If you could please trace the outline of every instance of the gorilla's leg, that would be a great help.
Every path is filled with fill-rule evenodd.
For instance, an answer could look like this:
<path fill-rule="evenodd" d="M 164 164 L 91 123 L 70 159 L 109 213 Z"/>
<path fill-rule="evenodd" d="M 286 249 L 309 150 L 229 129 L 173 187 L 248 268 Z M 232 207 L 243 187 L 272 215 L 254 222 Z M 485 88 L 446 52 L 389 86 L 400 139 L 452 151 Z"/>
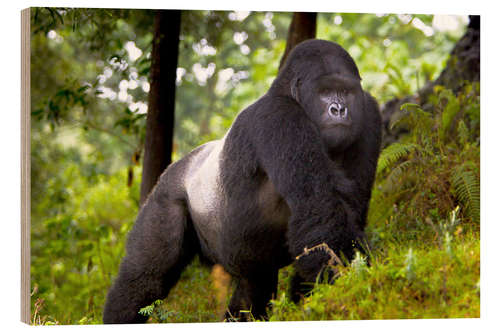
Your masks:
<path fill-rule="evenodd" d="M 198 244 L 191 226 L 186 208 L 181 201 L 167 199 L 163 194 L 153 192 L 141 211 L 132 231 L 130 232 L 127 244 L 127 254 L 120 266 L 120 271 L 113 285 L 108 294 L 104 310 L 103 323 L 136 323 L 145 322 L 148 318 L 138 313 L 139 309 L 148 305 L 156 300 L 165 298 L 171 288 L 177 281 L 183 268 L 190 262 L 198 248 Z"/>
<path fill-rule="evenodd" d="M 277 270 L 272 272 L 258 274 L 249 278 L 241 278 L 237 281 L 237 285 L 230 301 L 226 315 L 226 320 L 231 321 L 237 320 L 240 321 L 247 321 L 249 318 L 248 310 L 255 319 L 267 319 L 266 308 L 270 300 L 277 293 L 278 272 Z"/>

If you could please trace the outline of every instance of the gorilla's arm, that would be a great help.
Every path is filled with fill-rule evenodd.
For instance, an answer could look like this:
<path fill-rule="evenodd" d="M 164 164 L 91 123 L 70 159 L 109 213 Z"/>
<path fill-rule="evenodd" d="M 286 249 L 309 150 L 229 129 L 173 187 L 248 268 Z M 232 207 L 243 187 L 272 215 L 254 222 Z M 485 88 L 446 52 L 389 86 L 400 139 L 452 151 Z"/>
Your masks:
<path fill-rule="evenodd" d="M 346 177 L 343 170 L 328 157 L 326 148 L 322 142 L 319 131 L 307 117 L 301 107 L 292 99 L 284 97 L 269 97 L 263 99 L 248 116 L 253 118 L 244 121 L 252 125 L 247 128 L 259 165 L 267 175 L 277 190 L 285 199 L 291 211 L 287 234 L 290 253 L 295 257 L 301 254 L 305 247 L 311 248 L 324 242 L 340 256 L 341 251 L 346 257 L 351 257 L 353 250 L 353 241 L 363 236 L 356 222 L 360 213 L 352 199 L 356 197 L 356 183 Z M 313 281 L 330 257 L 325 251 L 314 251 L 310 255 L 304 256 L 297 262 L 298 271 L 306 280 Z"/>

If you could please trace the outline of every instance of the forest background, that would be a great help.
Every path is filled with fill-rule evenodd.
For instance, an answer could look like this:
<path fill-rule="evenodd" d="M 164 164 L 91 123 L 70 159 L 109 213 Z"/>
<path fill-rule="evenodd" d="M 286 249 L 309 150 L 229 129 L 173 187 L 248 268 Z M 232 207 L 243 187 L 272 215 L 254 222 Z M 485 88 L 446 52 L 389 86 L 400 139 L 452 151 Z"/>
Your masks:
<path fill-rule="evenodd" d="M 96 233 L 80 238 L 85 243 L 95 237 L 96 245 L 107 237 L 113 241 L 113 233 L 125 233 L 128 227 L 130 227 L 136 212 L 132 206 L 137 205 L 138 200 L 137 182 L 140 172 L 140 165 L 131 163 L 135 150 L 130 147 L 131 145 L 120 145 L 128 137 L 141 139 L 140 129 L 145 127 L 141 125 L 140 121 L 143 121 L 143 117 L 138 116 L 133 125 L 119 123 L 121 113 L 127 115 L 125 108 L 116 106 L 120 98 L 120 84 L 123 86 L 126 84 L 122 83 L 124 76 L 119 75 L 127 75 L 126 79 L 130 79 L 129 73 L 125 71 L 116 71 L 108 78 L 111 81 L 106 82 L 115 87 L 117 95 L 114 99 L 115 103 L 110 103 L 110 98 L 95 97 L 96 106 L 99 103 L 109 110 L 117 110 L 108 112 L 115 112 L 115 118 L 110 120 L 111 130 L 104 128 L 91 128 L 95 123 L 88 122 L 87 127 L 83 125 L 77 128 L 73 122 L 69 131 L 65 127 L 73 121 L 81 122 L 81 119 L 74 119 L 73 116 L 84 110 L 69 108 L 64 116 L 59 118 L 62 123 L 57 123 L 57 118 L 41 118 L 48 127 L 45 127 L 46 135 L 53 138 L 56 136 L 60 138 L 56 140 L 45 140 L 50 145 L 53 141 L 56 145 L 62 145 L 62 149 L 47 148 L 48 154 L 54 153 L 56 155 L 56 160 L 63 164 L 49 163 L 54 166 L 52 177 L 49 168 L 39 168 L 44 172 L 50 172 L 45 176 L 35 177 L 36 180 L 40 179 L 40 184 L 49 184 L 42 179 L 50 179 L 57 183 L 58 180 L 63 182 L 59 184 L 50 183 L 50 185 L 40 193 L 49 193 L 45 191 L 53 190 L 61 195 L 60 189 L 75 188 L 82 186 L 82 190 L 76 192 L 87 194 L 80 197 L 71 193 L 62 193 L 61 200 L 66 204 L 69 202 L 71 207 L 62 205 L 65 209 L 73 210 L 68 213 L 68 211 L 55 213 L 52 222 L 47 222 L 46 218 L 43 223 L 45 228 L 50 228 L 51 223 L 68 223 L 68 228 L 62 228 L 71 233 L 79 232 L 77 229 L 71 230 L 71 223 L 81 218 L 77 216 L 82 211 L 82 203 L 96 211 L 90 214 L 97 214 L 89 220 L 86 215 L 84 219 L 88 221 L 94 221 L 97 225 L 86 226 L 84 232 Z M 435 79 L 446 63 L 447 57 L 454 44 L 460 38 L 464 31 L 464 24 L 458 27 L 455 32 L 440 32 L 422 39 L 424 31 L 415 27 L 415 24 L 408 22 L 405 24 L 401 16 L 393 15 L 394 16 L 378 17 L 374 15 L 365 15 L 366 25 L 355 25 L 356 22 L 364 16 L 334 14 L 328 19 L 318 16 L 318 37 L 336 40 L 345 46 L 358 63 L 365 82 L 365 89 L 374 93 L 382 104 L 394 97 L 402 97 L 413 93 L 425 82 L 425 78 L 429 80 Z M 284 43 L 286 39 L 286 32 L 290 21 L 290 14 L 274 14 L 270 19 L 274 27 L 274 31 L 279 37 L 261 42 L 261 44 L 251 44 L 252 40 L 259 38 L 259 34 L 252 35 L 251 32 L 247 32 L 247 36 L 237 35 L 232 30 L 227 39 L 233 42 L 233 58 L 228 56 L 228 59 L 233 59 L 236 69 L 239 64 L 242 70 L 233 70 L 230 80 L 231 83 L 229 91 L 225 91 L 223 95 L 216 95 L 218 98 L 203 93 L 211 90 L 206 88 L 213 84 L 211 91 L 220 94 L 222 92 L 217 90 L 217 82 L 209 82 L 221 77 L 221 73 L 210 74 L 210 64 L 214 64 L 217 71 L 224 66 L 214 61 L 220 61 L 220 58 L 210 62 L 210 50 L 206 48 L 201 54 L 194 52 L 195 48 L 189 49 L 191 56 L 179 57 L 192 65 L 178 66 L 185 69 L 190 68 L 194 77 L 191 82 L 186 78 L 178 86 L 177 93 L 176 118 L 176 145 L 174 145 L 174 160 L 198 144 L 213 137 L 217 137 L 223 133 L 236 113 L 247 103 L 253 100 L 265 91 L 270 81 L 276 73 L 277 65 L 284 49 Z M 60 307 L 66 310 L 76 305 L 86 303 L 89 316 L 78 318 L 78 321 L 53 317 L 49 314 L 40 313 L 40 319 L 46 315 L 42 323 L 89 323 L 98 321 L 98 315 L 94 312 L 99 310 L 90 307 L 94 301 L 89 301 L 88 295 L 94 292 L 85 291 L 85 286 L 74 286 L 79 292 L 86 293 L 81 302 L 78 297 L 72 297 L 70 304 L 60 304 Z M 39 266 L 50 270 L 39 276 L 51 276 L 51 283 L 56 282 L 56 285 L 64 285 L 57 282 L 57 276 L 63 276 L 63 280 L 67 286 L 68 280 L 64 280 L 71 276 L 72 266 L 75 262 L 66 264 L 59 261 L 54 261 L 50 265 L 40 264 Z M 119 260 L 115 254 L 111 254 L 110 259 L 100 258 L 94 246 L 83 255 L 82 258 L 72 257 L 71 259 L 81 263 L 76 265 L 83 267 L 83 262 L 92 270 L 92 266 L 99 260 Z M 398 43 L 398 37 L 387 41 L 381 38 L 383 34 L 377 35 L 377 29 L 366 29 L 365 31 L 355 31 L 364 26 L 370 26 L 370 21 L 379 22 L 374 24 L 385 25 L 388 30 L 393 23 L 391 34 L 399 35 L 404 42 Z M 55 96 L 63 90 L 67 93 L 72 90 L 67 87 L 75 82 L 60 80 L 64 83 L 62 85 L 47 85 L 54 88 L 54 94 L 51 97 Z M 57 238 L 69 243 L 56 245 L 67 250 L 79 242 L 73 238 L 75 234 Z M 119 205 L 124 202 L 131 204 L 127 207 L 131 210 L 126 212 L 121 205 L 120 209 L 109 209 L 110 206 L 99 208 L 99 205 L 91 204 L 93 200 L 108 205 L 116 204 Z M 126 47 L 132 48 L 124 36 L 114 36 L 116 40 L 122 39 L 122 45 L 126 51 L 125 53 L 122 48 L 122 58 L 130 57 L 124 61 L 131 61 L 130 53 Z M 192 98 L 179 102 L 179 97 L 189 95 L 180 94 L 179 86 L 185 85 L 184 89 L 189 92 L 189 89 L 193 90 L 193 96 L 197 97 L 197 101 Z M 58 31 L 56 29 L 47 31 L 43 35 L 47 44 L 53 42 L 55 46 L 57 43 L 58 34 L 54 35 L 51 31 Z M 412 45 L 412 51 L 421 49 L 428 52 L 420 52 L 426 55 L 427 58 L 412 53 L 412 57 L 409 56 L 408 45 L 414 42 L 415 46 Z M 103 216 L 99 215 L 104 212 L 111 211 L 124 214 L 117 217 L 104 217 L 104 220 L 110 221 L 102 224 Z M 71 63 L 74 59 L 68 56 L 67 70 L 78 73 L 79 66 Z M 145 88 L 142 92 L 139 90 L 139 95 L 135 101 L 137 110 L 144 106 L 136 101 L 145 101 Z M 55 207 L 53 200 L 50 200 L 48 195 L 44 196 L 46 205 L 41 210 L 45 214 L 45 209 Z M 94 270 L 96 278 L 100 273 L 104 282 L 104 275 L 112 275 L 113 273 L 104 273 L 101 271 L 103 267 L 116 265 L 111 263 Z M 412 21 L 415 17 L 425 24 L 431 25 L 432 17 L 412 16 Z M 191 314 L 186 312 L 184 315 L 182 311 L 177 311 L 182 321 L 189 321 Z M 198 111 L 195 116 L 199 116 L 198 120 L 189 119 L 194 115 L 189 115 L 188 109 Z M 400 264 L 408 260 L 408 252 L 401 253 Z M 182 105 L 187 105 L 194 101 L 200 104 L 198 107 L 184 108 Z M 54 249 L 48 249 L 58 242 L 47 242 L 50 246 L 41 246 L 44 250 L 53 251 Z M 202 70 L 196 76 L 194 64 L 200 63 Z M 415 73 L 423 75 L 421 84 L 415 79 Z M 258 20 L 257 16 L 250 15 L 244 21 L 251 22 L 252 19 Z M 43 308 L 48 313 L 57 311 L 49 311 L 50 307 L 46 301 Z M 129 188 L 127 185 L 130 182 L 130 170 L 132 169 L 134 176 Z M 444 221 L 448 212 L 438 211 Z M 89 283 L 88 286 L 99 289 L 105 286 L 97 287 L 99 284 L 92 286 L 95 283 Z M 40 296 L 43 292 L 39 284 L 36 291 Z M 207 115 L 203 113 L 210 110 L 221 110 Z M 211 315 L 207 314 L 208 318 L 201 317 L 201 321 L 211 320 Z M 289 310 L 280 303 L 277 308 L 282 310 Z M 88 153 L 89 146 L 94 146 L 93 154 Z M 262 21 L 266 19 L 266 13 L 259 13 L 263 15 L 259 18 Z M 384 73 L 384 79 L 377 78 L 376 74 Z M 120 135 L 110 135 L 111 130 L 116 130 Z M 434 46 L 425 45 L 425 41 L 432 41 Z M 94 68 L 96 75 L 105 75 L 104 71 L 101 73 Z M 244 45 L 247 45 L 250 50 L 246 55 Z M 373 55 L 383 50 L 384 56 Z M 142 55 L 147 54 L 147 46 L 142 51 Z M 208 124 L 208 130 L 198 124 Z M 439 243 L 439 231 L 434 236 Z M 57 76 L 57 73 L 49 73 L 49 77 Z M 72 133 L 78 132 L 78 137 L 76 139 Z M 394 69 L 387 65 L 387 63 L 394 64 Z M 72 147 L 71 141 L 79 143 Z M 69 36 L 61 44 L 66 44 L 67 39 L 71 39 Z M 435 38 L 444 38 L 437 43 Z M 48 231 L 41 239 L 50 235 Z M 120 248 L 113 246 L 119 254 Z M 60 257 L 67 258 L 68 252 Z M 78 52 L 78 54 L 85 58 L 85 54 Z M 81 71 L 88 73 L 88 67 Z M 216 296 L 214 295 L 213 303 L 216 304 Z M 136 39 L 135 46 L 138 47 L 139 42 Z M 45 294 L 46 299 L 50 299 L 49 294 Z M 147 37 L 145 37 L 144 46 L 147 44 Z M 51 57 L 44 57 L 43 60 L 46 61 Z M 386 63 L 380 60 L 390 59 Z M 144 72 L 144 77 L 147 78 L 147 71 Z M 75 253 L 82 253 L 80 248 Z M 105 124 L 105 122 L 97 121 L 99 124 Z M 73 182 L 69 187 L 67 181 Z M 60 69 L 64 75 L 64 67 Z M 141 89 L 147 85 L 139 85 Z M 461 225 L 465 227 L 469 224 L 465 223 Z M 204 106 L 212 105 L 211 109 Z M 200 50 L 203 50 L 203 45 L 200 45 Z M 38 150 L 43 155 L 43 149 Z M 76 296 L 70 290 L 69 294 Z M 204 122 L 203 117 L 209 119 Z M 467 122 L 468 128 L 473 130 Z M 80 244 L 76 246 L 85 246 L 85 244 Z M 192 319 L 198 321 L 200 317 Z M 338 25 L 339 17 L 342 19 Z M 51 193 L 50 198 L 55 198 Z M 35 202 L 35 206 L 41 207 Z M 321 30 L 322 24 L 325 28 Z M 407 30 L 401 28 L 406 26 Z M 411 37 L 413 33 L 417 36 Z M 117 61 L 119 56 L 114 58 Z M 200 312 L 203 314 L 206 309 Z M 376 32 L 371 37 L 370 34 Z M 63 33 L 59 35 L 65 37 Z M 203 52 L 208 52 L 208 54 L 203 54 Z M 106 59 L 102 61 L 106 64 Z M 374 232 L 380 236 L 379 232 Z M 179 122 L 179 119 L 185 119 Z M 72 216 L 68 219 L 67 216 Z"/>

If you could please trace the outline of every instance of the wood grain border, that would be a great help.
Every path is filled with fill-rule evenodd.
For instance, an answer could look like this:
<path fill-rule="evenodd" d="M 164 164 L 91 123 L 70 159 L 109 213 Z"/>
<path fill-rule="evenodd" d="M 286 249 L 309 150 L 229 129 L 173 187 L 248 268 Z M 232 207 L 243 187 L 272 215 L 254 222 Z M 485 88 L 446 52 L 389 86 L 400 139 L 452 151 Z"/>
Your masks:
<path fill-rule="evenodd" d="M 30 180 L 30 146 L 30 78 L 30 8 L 21 11 L 21 111 L 21 321 L 29 325 L 31 316 L 30 305 L 30 226 L 30 213 L 31 209 L 30 200 L 31 193 L 30 188 L 31 183 Z"/>

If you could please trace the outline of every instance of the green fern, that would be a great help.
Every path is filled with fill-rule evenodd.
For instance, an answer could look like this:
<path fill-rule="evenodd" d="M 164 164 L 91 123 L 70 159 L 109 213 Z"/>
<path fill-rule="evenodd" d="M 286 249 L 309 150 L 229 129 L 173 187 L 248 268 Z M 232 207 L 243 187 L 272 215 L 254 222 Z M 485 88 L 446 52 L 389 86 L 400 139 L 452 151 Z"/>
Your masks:
<path fill-rule="evenodd" d="M 410 131 L 414 133 L 419 133 L 420 135 L 424 135 L 432 130 L 433 121 L 432 115 L 428 112 L 424 111 L 418 104 L 410 103 L 405 103 L 400 106 L 400 108 L 403 112 L 401 113 L 399 118 L 395 119 L 390 125 L 390 129 L 392 130 L 396 128 L 405 128 Z"/>
<path fill-rule="evenodd" d="M 456 194 L 457 198 L 460 202 L 467 210 L 471 218 L 475 221 L 479 222 L 480 216 L 480 185 L 479 180 L 472 171 L 466 170 L 463 165 L 458 167 L 453 170 L 453 174 L 451 178 L 452 183 L 452 187 Z"/>
<path fill-rule="evenodd" d="M 398 180 L 400 180 L 403 176 L 403 175 L 414 162 L 410 160 L 408 160 L 399 164 L 395 167 L 393 169 L 387 177 L 385 183 L 384 190 L 387 192 L 391 192 L 394 190 Z"/>
<path fill-rule="evenodd" d="M 377 170 L 377 175 L 400 159 L 408 155 L 419 148 L 419 145 L 411 143 L 402 143 L 396 142 L 385 148 L 381 153 L 378 161 Z"/>
<path fill-rule="evenodd" d="M 458 125 L 458 129 L 457 129 L 460 146 L 464 148 L 469 141 L 469 137 L 470 135 L 467 126 L 463 120 L 464 119 L 461 119 Z"/>
<path fill-rule="evenodd" d="M 442 111 L 441 120 L 441 125 L 439 128 L 439 136 L 441 140 L 444 140 L 452 125 L 457 115 L 461 109 L 459 101 L 457 97 L 448 89 L 445 89 L 440 92 L 439 97 L 440 100 L 447 100 L 446 105 Z"/>

